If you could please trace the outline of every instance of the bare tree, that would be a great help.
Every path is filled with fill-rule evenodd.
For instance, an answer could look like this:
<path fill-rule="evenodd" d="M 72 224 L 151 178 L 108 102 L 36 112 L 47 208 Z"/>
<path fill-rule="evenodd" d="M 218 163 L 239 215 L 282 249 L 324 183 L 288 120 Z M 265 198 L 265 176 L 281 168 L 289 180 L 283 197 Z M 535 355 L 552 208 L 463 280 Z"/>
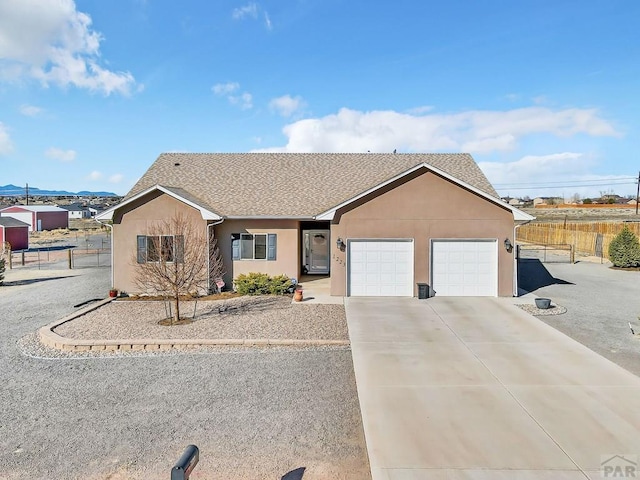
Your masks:
<path fill-rule="evenodd" d="M 174 309 L 172 316 L 172 325 L 180 319 L 180 296 L 196 297 L 204 293 L 209 293 L 211 280 L 224 276 L 224 267 L 215 238 L 209 239 L 205 229 L 199 228 L 183 214 L 177 212 L 172 218 L 152 224 L 148 229 L 147 235 L 140 235 L 137 240 L 138 244 L 137 253 L 134 261 L 137 267 L 135 277 L 136 286 L 143 292 L 162 296 L 173 299 Z"/>

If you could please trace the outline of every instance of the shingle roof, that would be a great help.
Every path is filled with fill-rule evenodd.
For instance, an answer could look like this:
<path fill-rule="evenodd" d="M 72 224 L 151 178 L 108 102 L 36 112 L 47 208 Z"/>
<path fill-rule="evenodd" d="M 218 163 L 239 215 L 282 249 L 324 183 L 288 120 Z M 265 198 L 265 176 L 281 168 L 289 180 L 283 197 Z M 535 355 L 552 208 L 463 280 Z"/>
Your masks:
<path fill-rule="evenodd" d="M 494 197 L 498 195 L 475 162 L 469 154 L 403 154 L 266 153 L 202 154 L 182 153 L 161 154 L 126 196 L 125 200 L 155 185 L 180 189 L 211 210 L 226 217 L 259 216 L 311 217 L 325 211 L 423 163 L 430 165 Z"/>
<path fill-rule="evenodd" d="M 12 217 L 6 216 L 0 216 L 0 225 L 4 227 L 29 227 L 29 224 L 21 221 Z"/>

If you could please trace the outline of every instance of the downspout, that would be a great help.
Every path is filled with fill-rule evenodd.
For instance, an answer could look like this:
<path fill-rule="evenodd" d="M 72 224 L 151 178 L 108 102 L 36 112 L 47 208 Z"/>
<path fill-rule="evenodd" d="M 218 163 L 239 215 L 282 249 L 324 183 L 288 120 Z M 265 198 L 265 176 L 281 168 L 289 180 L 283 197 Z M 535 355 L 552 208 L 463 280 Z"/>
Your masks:
<path fill-rule="evenodd" d="M 114 283 L 114 255 L 113 232 L 113 224 L 104 223 L 98 220 L 98 222 L 105 226 L 109 227 L 110 231 L 110 261 L 111 265 L 110 280 L 110 284 L 111 282 L 110 288 L 115 288 Z"/>
<path fill-rule="evenodd" d="M 207 247 L 209 250 L 212 236 L 210 228 L 218 225 L 222 223 L 224 219 L 219 220 L 219 221 L 207 224 Z M 208 253 L 207 258 L 207 284 L 208 292 L 211 292 L 211 275 L 210 277 L 211 269 L 210 265 L 211 259 L 210 252 L 206 252 Z"/>
<path fill-rule="evenodd" d="M 514 260 L 514 274 L 513 279 L 514 277 L 513 290 L 513 297 L 519 297 L 518 282 L 518 254 L 517 256 L 518 251 L 518 247 L 516 242 L 517 234 L 517 229 L 522 226 L 531 222 L 531 220 L 528 220 L 521 223 L 514 225 L 513 233 L 513 237 L 514 251 L 515 252 L 513 262 Z"/>

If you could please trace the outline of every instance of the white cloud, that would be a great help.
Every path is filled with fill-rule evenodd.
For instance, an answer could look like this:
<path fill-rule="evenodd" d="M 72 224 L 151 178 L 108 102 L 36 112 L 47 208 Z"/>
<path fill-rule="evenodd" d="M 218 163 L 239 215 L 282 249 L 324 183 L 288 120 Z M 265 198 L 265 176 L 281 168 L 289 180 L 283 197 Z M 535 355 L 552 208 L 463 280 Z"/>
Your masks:
<path fill-rule="evenodd" d="M 251 109 L 253 107 L 252 98 L 252 94 L 245 92 L 240 95 L 236 96 L 229 96 L 228 99 L 231 104 L 237 105 L 243 110 Z"/>
<path fill-rule="evenodd" d="M 13 145 L 11 140 L 7 129 L 4 124 L 0 121 L 0 155 L 7 155 L 13 151 Z"/>
<path fill-rule="evenodd" d="M 19 111 L 22 115 L 31 117 L 35 117 L 38 116 L 43 113 L 43 109 L 32 105 L 24 104 L 19 107 Z"/>
<path fill-rule="evenodd" d="M 270 31 L 273 29 L 272 21 L 267 11 L 262 9 L 256 2 L 251 2 L 245 5 L 234 9 L 231 15 L 234 20 L 241 20 L 247 18 L 251 18 L 257 21 L 260 11 L 263 10 L 263 15 L 265 28 Z"/>
<path fill-rule="evenodd" d="M 230 94 L 236 91 L 240 88 L 239 84 L 235 82 L 230 82 L 226 83 L 220 83 L 216 84 L 212 87 L 212 91 L 217 95 L 221 96 Z"/>
<path fill-rule="evenodd" d="M 102 34 L 91 29 L 92 17 L 82 12 L 78 12 L 73 0 L 42 1 L 38 0 L 0 1 L 0 78 L 7 80 L 15 80 L 30 78 L 38 80 L 44 85 L 54 84 L 65 87 L 70 85 L 106 94 L 117 93 L 129 95 L 136 80 L 129 72 L 116 72 L 106 69 L 99 65 L 100 53 L 100 44 L 103 39 Z"/>
<path fill-rule="evenodd" d="M 420 106 L 412 108 L 406 111 L 406 113 L 414 115 L 421 115 L 429 112 L 433 110 L 434 108 L 433 106 L 423 105 L 425 106 Z"/>
<path fill-rule="evenodd" d="M 250 3 L 246 5 L 241 7 L 239 7 L 234 9 L 232 13 L 232 19 L 242 19 L 249 16 L 253 18 L 257 18 L 258 12 L 258 5 L 255 3 Z"/>
<path fill-rule="evenodd" d="M 123 174 L 121 174 L 117 173 L 110 176 L 108 180 L 109 180 L 110 183 L 120 183 L 124 178 Z"/>
<path fill-rule="evenodd" d="M 272 99 L 269 103 L 269 108 L 273 111 L 284 117 L 289 117 L 303 109 L 307 105 L 304 101 L 301 96 L 292 97 L 288 94 L 283 96 Z"/>
<path fill-rule="evenodd" d="M 577 193 L 580 197 L 598 197 L 602 191 L 614 190 L 616 194 L 624 195 L 632 193 L 635 188 L 633 179 L 627 176 L 613 175 L 600 175 L 592 173 L 592 169 L 596 166 L 596 161 L 589 156 L 582 153 L 572 152 L 562 152 L 553 154 L 538 156 L 529 155 L 512 162 L 479 162 L 478 164 L 501 196 L 522 197 L 526 195 L 532 198 L 539 196 L 554 196 L 569 198 Z"/>
<path fill-rule="evenodd" d="M 313 152 L 389 152 L 395 149 L 403 151 L 462 151 L 476 154 L 511 150 L 517 147 L 519 139 L 529 135 L 541 133 L 564 137 L 580 134 L 595 136 L 620 136 L 613 126 L 601 117 L 596 109 L 572 109 L 556 110 L 540 107 L 529 107 L 502 111 L 473 110 L 458 113 L 414 115 L 392 111 L 377 111 L 365 112 L 343 108 L 338 113 L 319 118 L 300 120 L 285 126 L 283 130 L 288 140 L 285 146 L 266 149 L 270 151 Z"/>
<path fill-rule="evenodd" d="M 61 161 L 61 162 L 68 163 L 74 161 L 77 155 L 76 151 L 72 150 L 63 150 L 55 147 L 51 147 L 45 151 L 45 155 L 49 158 Z"/>
<path fill-rule="evenodd" d="M 93 171 L 87 176 L 87 180 L 94 181 L 95 181 L 99 180 L 103 178 L 103 176 L 102 172 L 98 171 Z"/>
<path fill-rule="evenodd" d="M 238 106 L 243 110 L 245 110 L 253 108 L 253 98 L 251 94 L 247 92 L 245 92 L 234 94 L 240 90 L 240 84 L 236 82 L 230 82 L 226 83 L 220 83 L 213 86 L 212 91 L 218 96 L 225 96 L 231 104 Z"/>

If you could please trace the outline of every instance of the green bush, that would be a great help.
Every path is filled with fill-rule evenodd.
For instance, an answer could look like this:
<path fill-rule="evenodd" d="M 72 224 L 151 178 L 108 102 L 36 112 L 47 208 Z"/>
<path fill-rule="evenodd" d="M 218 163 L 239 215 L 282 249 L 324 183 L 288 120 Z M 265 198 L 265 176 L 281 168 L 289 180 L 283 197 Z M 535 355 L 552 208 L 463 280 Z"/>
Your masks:
<path fill-rule="evenodd" d="M 281 274 L 271 278 L 270 287 L 270 293 L 274 295 L 283 295 L 288 292 L 292 284 L 290 279 L 287 275 Z"/>
<path fill-rule="evenodd" d="M 615 267 L 627 268 L 640 266 L 640 243 L 637 236 L 625 225 L 623 229 L 611 242 L 609 248 L 609 258 Z"/>
<path fill-rule="evenodd" d="M 266 294 L 282 295 L 286 293 L 291 285 L 289 277 L 285 275 L 279 275 L 272 277 L 264 273 L 259 273 L 253 272 L 251 273 L 238 275 L 234 280 L 235 290 L 242 295 L 268 295 Z"/>
<path fill-rule="evenodd" d="M 587 198 L 583 200 L 583 204 L 591 204 L 593 203 L 592 199 L 588 198 Z"/>

